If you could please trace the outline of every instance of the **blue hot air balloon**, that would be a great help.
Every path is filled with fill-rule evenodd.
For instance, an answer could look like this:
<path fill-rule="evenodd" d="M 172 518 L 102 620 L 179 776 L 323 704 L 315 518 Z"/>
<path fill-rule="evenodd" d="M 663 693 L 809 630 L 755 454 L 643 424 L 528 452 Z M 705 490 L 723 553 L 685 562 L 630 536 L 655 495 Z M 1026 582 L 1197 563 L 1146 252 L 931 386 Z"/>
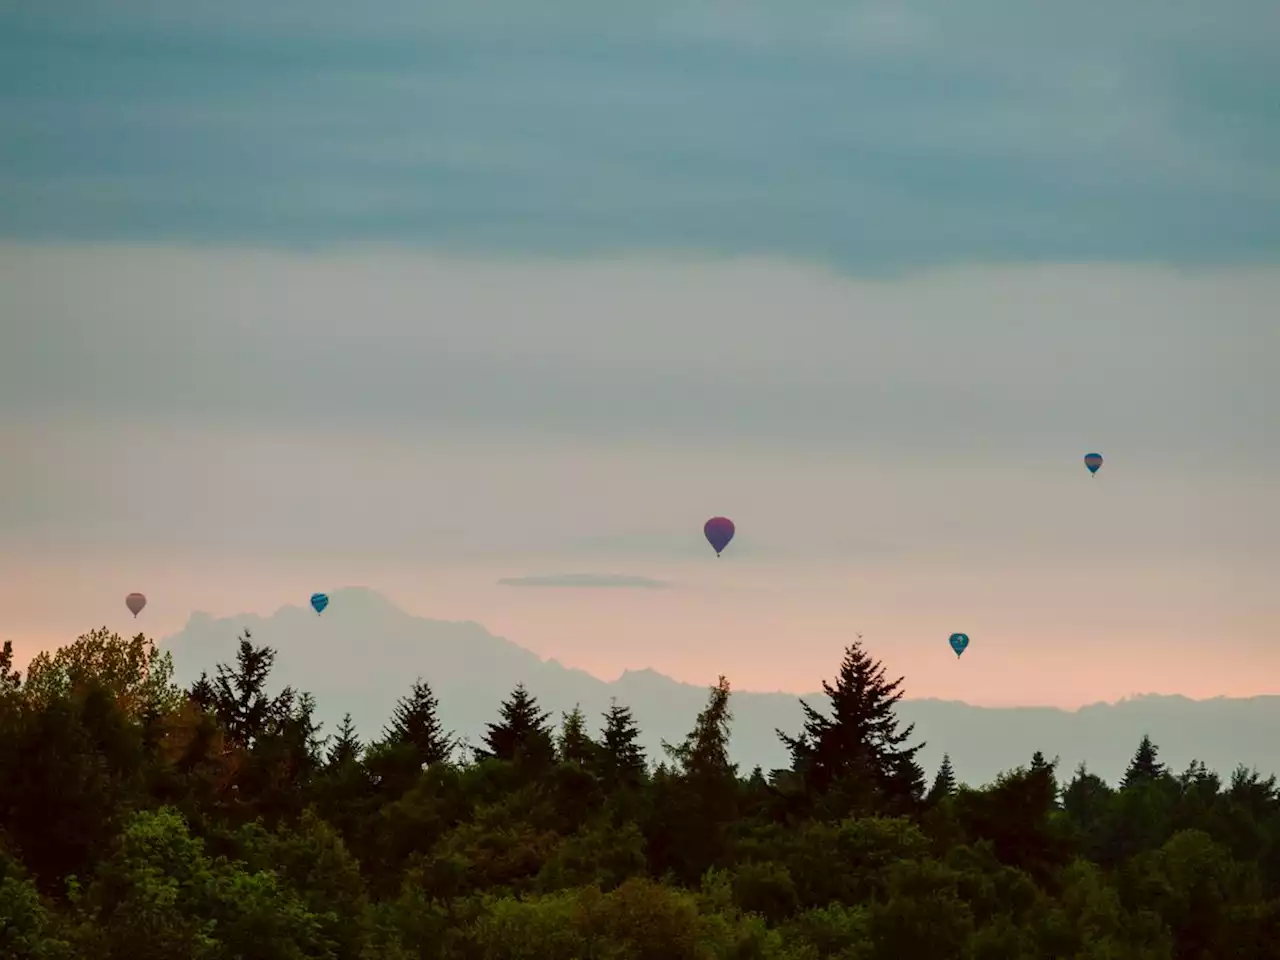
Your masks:
<path fill-rule="evenodd" d="M 1097 471 L 1104 464 L 1104 459 L 1101 454 L 1095 453 L 1089 453 L 1084 457 L 1084 461 L 1091 474 L 1096 476 Z"/>
<path fill-rule="evenodd" d="M 735 535 L 735 527 L 732 521 L 724 517 L 713 517 L 707 521 L 704 527 L 704 535 L 715 551 L 718 557 Z"/>
<path fill-rule="evenodd" d="M 310 601 L 313 608 L 318 615 L 322 614 L 329 603 L 329 597 L 323 593 L 316 593 L 311 596 Z"/>
<path fill-rule="evenodd" d="M 960 633 L 953 633 L 949 639 L 949 644 L 959 659 L 969 644 L 969 638 L 966 634 Z"/>

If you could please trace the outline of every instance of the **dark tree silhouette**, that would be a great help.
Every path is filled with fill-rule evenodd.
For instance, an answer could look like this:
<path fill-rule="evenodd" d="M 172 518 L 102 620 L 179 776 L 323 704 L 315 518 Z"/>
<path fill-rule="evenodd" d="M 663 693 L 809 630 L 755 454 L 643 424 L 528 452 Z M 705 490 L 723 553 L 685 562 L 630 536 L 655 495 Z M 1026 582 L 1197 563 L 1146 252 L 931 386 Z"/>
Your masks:
<path fill-rule="evenodd" d="M 1058 808 L 1058 798 L 1060 790 L 1056 775 L 1056 769 L 1060 759 L 1056 755 L 1053 761 L 1048 761 L 1041 750 L 1036 750 L 1033 755 L 1030 767 L 1032 773 L 1045 775 L 1051 785 L 1054 809 Z"/>
<path fill-rule="evenodd" d="M 1057 828 L 1053 818 L 1056 788 L 1051 765 L 1044 765 L 1036 769 L 1018 768 L 999 777 L 994 785 L 981 792 L 965 791 L 960 798 L 961 818 L 970 833 L 990 840 L 999 859 L 1026 872 L 1043 882 L 1069 860 L 1069 848 L 1066 838 Z"/>
<path fill-rule="evenodd" d="M 398 700 L 389 725 L 384 734 L 386 743 L 394 745 L 405 745 L 413 748 L 418 763 L 423 766 L 448 761 L 453 751 L 456 741 L 451 733 L 446 733 L 438 717 L 438 702 L 429 684 L 420 677 L 412 685 L 410 693 Z"/>
<path fill-rule="evenodd" d="M 272 647 L 254 645 L 249 629 L 245 629 L 239 640 L 235 666 L 219 664 L 213 687 L 215 713 L 222 724 L 229 742 L 241 747 L 249 747 L 292 712 L 294 692 L 288 686 L 274 699 L 266 695 L 266 685 L 275 661 L 276 652 Z"/>
<path fill-rule="evenodd" d="M 732 715 L 729 709 L 730 687 L 726 678 L 722 675 L 712 688 L 708 704 L 698 715 L 693 729 L 679 745 L 663 742 L 664 751 L 674 762 L 678 771 L 688 777 L 697 779 L 720 778 L 736 775 L 736 766 L 729 759 L 728 748 Z"/>
<path fill-rule="evenodd" d="M 200 676 L 192 685 L 188 692 L 188 697 L 196 706 L 205 711 L 211 713 L 217 713 L 217 693 L 206 672 L 202 671 Z"/>
<path fill-rule="evenodd" d="M 333 768 L 342 767 L 359 761 L 362 751 L 362 745 L 354 727 L 349 711 L 344 716 L 335 736 L 329 746 L 326 758 L 326 766 Z"/>
<path fill-rule="evenodd" d="M 508 699 L 500 705 L 500 721 L 489 725 L 483 739 L 485 748 L 476 748 L 477 759 L 519 760 L 529 763 L 545 763 L 554 757 L 553 735 L 547 724 L 550 712 L 541 710 L 536 700 L 521 683 L 517 685 Z"/>
<path fill-rule="evenodd" d="M 596 758 L 599 748 L 586 731 L 585 718 L 579 706 L 575 705 L 573 710 L 562 714 L 563 722 L 557 742 L 558 757 L 563 761 L 588 766 Z"/>
<path fill-rule="evenodd" d="M 1121 789 L 1132 787 L 1142 782 L 1153 782 L 1165 776 L 1166 770 L 1163 764 L 1158 761 L 1158 748 L 1153 743 L 1148 735 L 1144 734 L 1122 780 Z"/>
<path fill-rule="evenodd" d="M 729 709 L 731 690 L 727 679 L 721 676 L 715 686 L 711 687 L 707 705 L 697 716 L 693 729 L 680 744 L 661 743 L 672 764 L 670 774 L 661 769 L 655 777 L 656 795 L 653 817 L 648 830 L 654 867 L 660 872 L 669 869 L 689 881 L 704 874 L 707 869 L 724 863 L 729 851 L 727 826 L 736 815 L 739 786 L 736 769 L 728 754 L 732 715 Z"/>
<path fill-rule="evenodd" d="M 829 717 L 801 700 L 805 716 L 804 728 L 798 737 L 776 732 L 792 753 L 792 769 L 801 776 L 808 790 L 819 794 L 839 784 L 852 785 L 877 797 L 881 803 L 890 807 L 910 807 L 924 797 L 924 773 L 914 758 L 924 744 L 908 747 L 903 746 L 913 732 L 914 724 L 900 731 L 894 708 L 903 695 L 901 678 L 888 683 L 883 665 L 871 657 L 857 641 L 847 647 L 835 684 L 823 681 L 823 689 L 830 702 Z"/>
<path fill-rule="evenodd" d="M 646 761 L 643 749 L 636 742 L 640 732 L 635 722 L 630 708 L 618 705 L 616 698 L 611 701 L 609 710 L 604 714 L 604 725 L 601 732 L 600 749 L 597 760 L 598 768 L 602 780 L 607 784 L 614 787 L 624 784 L 636 784 L 643 779 L 646 769 Z"/>
<path fill-rule="evenodd" d="M 953 768 L 948 754 L 944 753 L 942 760 L 926 799 L 926 803 L 933 804 L 945 797 L 955 795 L 956 785 Z"/>
<path fill-rule="evenodd" d="M 0 695 L 9 692 L 17 692 L 21 686 L 21 672 L 13 669 L 13 642 L 6 640 L 0 648 Z"/>

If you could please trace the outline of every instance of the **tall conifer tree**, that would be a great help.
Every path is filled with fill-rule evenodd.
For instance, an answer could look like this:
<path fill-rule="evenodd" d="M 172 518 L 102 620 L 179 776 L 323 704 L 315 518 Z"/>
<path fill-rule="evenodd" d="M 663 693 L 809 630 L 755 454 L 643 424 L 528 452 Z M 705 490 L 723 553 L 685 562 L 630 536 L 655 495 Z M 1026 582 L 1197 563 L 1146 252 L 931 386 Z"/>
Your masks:
<path fill-rule="evenodd" d="M 438 702 L 429 684 L 419 676 L 413 683 L 409 694 L 398 700 L 390 723 L 384 732 L 385 742 L 392 745 L 405 745 L 412 748 L 419 764 L 423 766 L 443 762 L 449 759 L 455 744 L 453 735 L 445 731 L 438 715 Z"/>
<path fill-rule="evenodd" d="M 522 760 L 533 762 L 546 762 L 554 757 L 553 737 L 547 722 L 551 711 L 542 711 L 537 701 L 521 683 L 517 685 L 508 699 L 500 705 L 500 722 L 489 724 L 483 739 L 485 747 L 476 749 L 477 759 Z"/>
<path fill-rule="evenodd" d="M 1158 749 L 1148 735 L 1144 734 L 1122 780 L 1121 789 L 1128 788 L 1142 782 L 1150 782 L 1162 778 L 1166 773 L 1164 765 L 1158 761 Z"/>
<path fill-rule="evenodd" d="M 597 761 L 602 779 L 611 786 L 639 782 L 644 776 L 646 769 L 646 760 L 643 748 L 636 742 L 640 732 L 635 722 L 630 708 L 619 705 L 615 699 L 611 700 L 610 709 L 603 715 L 605 722 L 601 732 L 599 753 Z"/>
<path fill-rule="evenodd" d="M 944 753 L 942 760 L 926 799 L 927 803 L 933 804 L 945 797 L 955 795 L 956 785 L 953 768 L 948 754 Z"/>
<path fill-rule="evenodd" d="M 838 783 L 856 785 L 894 806 L 918 802 L 924 795 L 924 772 L 914 758 L 924 744 L 908 747 L 904 745 L 913 732 L 914 724 L 900 731 L 894 708 L 902 697 L 901 678 L 888 682 L 883 665 L 865 652 L 859 639 L 847 647 L 835 684 L 824 681 L 823 687 L 830 704 L 830 716 L 801 701 L 805 716 L 803 731 L 795 737 L 776 731 L 792 753 L 792 769 L 799 774 L 810 791 L 820 794 Z"/>
<path fill-rule="evenodd" d="M 575 705 L 573 710 L 562 714 L 563 719 L 560 734 L 557 740 L 557 754 L 562 761 L 579 764 L 585 767 L 594 760 L 599 748 L 586 731 L 585 718 L 579 705 Z"/>

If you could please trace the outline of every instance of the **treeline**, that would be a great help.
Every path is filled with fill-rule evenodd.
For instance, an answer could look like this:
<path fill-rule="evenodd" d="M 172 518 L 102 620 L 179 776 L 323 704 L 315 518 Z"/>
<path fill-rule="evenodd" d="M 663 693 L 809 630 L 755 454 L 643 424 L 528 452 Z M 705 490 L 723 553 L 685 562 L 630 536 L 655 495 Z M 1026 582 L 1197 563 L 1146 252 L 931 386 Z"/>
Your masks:
<path fill-rule="evenodd" d="M 575 711 L 554 719 L 517 686 L 474 747 L 442 727 L 429 683 L 413 682 L 377 740 L 362 744 L 349 719 L 324 737 L 310 695 L 270 686 L 275 652 L 241 636 L 234 658 L 184 691 L 173 684 L 172 660 L 141 634 L 129 641 L 102 628 L 15 673 L 8 644 L 0 657 L 0 957 L 114 960 L 372 960 L 386 958 L 589 960 L 837 960 L 1280 958 L 1280 798 L 1274 778 L 1238 768 L 1226 783 L 1198 762 L 1178 774 L 1162 767 L 1156 746 L 1144 737 L 1122 782 L 1112 787 L 1081 766 L 1062 784 L 1055 763 L 1037 754 L 981 789 L 958 785 L 946 758 L 930 782 L 916 759 L 920 746 L 894 717 L 903 689 L 859 643 L 848 647 L 821 709 L 806 705 L 803 729 L 778 732 L 793 757 L 788 769 L 740 773 L 728 759 L 732 693 L 722 677 L 684 740 L 646 758 L 630 710 L 616 703 L 599 719 Z"/>

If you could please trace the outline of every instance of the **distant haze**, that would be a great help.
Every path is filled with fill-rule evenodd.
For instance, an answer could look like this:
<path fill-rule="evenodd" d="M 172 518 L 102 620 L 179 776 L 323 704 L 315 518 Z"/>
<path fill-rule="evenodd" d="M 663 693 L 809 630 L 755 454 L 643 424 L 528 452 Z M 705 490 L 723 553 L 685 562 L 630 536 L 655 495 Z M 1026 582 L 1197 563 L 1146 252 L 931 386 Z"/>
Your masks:
<path fill-rule="evenodd" d="M 610 684 L 535 655 L 475 623 L 434 621 L 410 617 L 374 592 L 348 588 L 333 594 L 331 606 L 321 618 L 300 604 L 281 609 L 269 617 L 216 618 L 195 614 L 181 633 L 163 642 L 174 654 L 184 684 L 233 657 L 239 632 L 248 627 L 256 641 L 278 648 L 274 688 L 286 685 L 316 693 L 328 733 L 348 710 L 365 741 L 379 736 L 393 705 L 417 675 L 429 681 L 440 700 L 442 717 L 451 729 L 475 745 L 516 683 L 524 682 L 559 724 L 562 713 L 580 704 L 594 731 L 611 698 L 633 709 L 653 763 L 664 757 L 660 741 L 680 742 L 706 701 L 707 687 L 679 683 L 653 670 L 627 671 Z M 1280 721 L 1280 697 L 1196 702 L 1178 697 L 1144 697 L 1116 705 L 1093 705 L 1074 713 L 1042 708 L 985 709 L 954 702 L 911 699 L 912 677 L 905 677 L 900 719 L 917 725 L 914 742 L 927 741 L 921 759 L 931 773 L 945 751 L 949 753 L 959 776 L 976 785 L 1027 761 L 1036 749 L 1059 759 L 1064 777 L 1080 762 L 1115 783 L 1144 733 L 1151 734 L 1177 772 L 1195 758 L 1228 775 L 1238 762 L 1280 773 L 1280 746 L 1271 733 Z M 767 770 L 788 764 L 788 756 L 774 729 L 795 733 L 803 723 L 799 698 L 793 695 L 735 692 L 730 704 L 734 716 L 731 753 L 745 772 L 757 764 Z M 899 674 L 892 652 L 870 644 L 870 653 L 884 660 L 891 680 Z M 842 651 L 832 650 L 824 677 L 815 678 L 814 689 L 835 673 Z M 822 710 L 829 704 L 823 694 L 808 694 L 805 699 Z M 732 684 L 732 663 L 725 668 Z"/>
<path fill-rule="evenodd" d="M 136 589 L 150 598 L 135 626 L 163 636 L 181 630 L 192 610 L 269 615 L 318 591 L 369 584 L 411 615 L 474 623 L 601 680 L 648 668 L 699 688 L 726 671 L 740 690 L 812 690 L 859 631 L 909 680 L 911 694 L 984 705 L 1078 705 L 1143 693 L 1241 697 L 1280 692 L 1280 427 L 1280 110 L 1280 3 L 1222 0 L 1208 17 L 1197 5 L 835 0 L 652 3 L 282 0 L 205 3 L 0 4 L 0 636 L 15 639 L 20 661 L 102 623 L 131 627 L 122 598 Z M 719 560 L 701 536 L 709 516 L 732 517 L 739 533 Z M 946 644 L 957 630 L 973 640 L 959 661 Z M 1081 460 L 1093 450 L 1107 459 L 1095 478 Z"/>

